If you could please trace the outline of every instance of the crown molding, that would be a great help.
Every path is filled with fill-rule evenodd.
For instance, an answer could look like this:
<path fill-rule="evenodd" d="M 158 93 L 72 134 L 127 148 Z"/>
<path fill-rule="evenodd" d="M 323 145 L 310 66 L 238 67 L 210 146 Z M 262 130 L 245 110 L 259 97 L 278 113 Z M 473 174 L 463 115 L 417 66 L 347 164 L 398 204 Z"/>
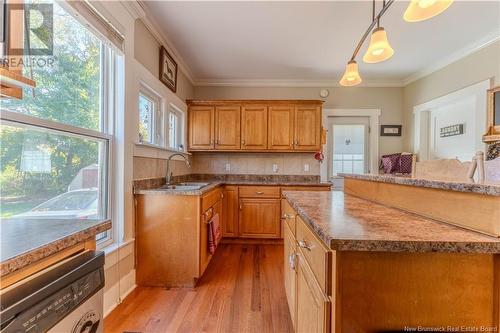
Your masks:
<path fill-rule="evenodd" d="M 451 54 L 437 61 L 432 65 L 422 70 L 416 72 L 403 80 L 403 86 L 406 86 L 441 69 L 470 55 L 477 52 L 482 49 L 500 40 L 500 31 L 495 31 L 482 38 Z"/>
<path fill-rule="evenodd" d="M 203 86 L 226 87 L 315 87 L 319 88 L 326 87 L 342 87 L 337 81 L 331 80 L 278 80 L 266 79 L 262 80 L 252 79 L 201 79 L 193 81 L 194 86 Z M 365 80 L 358 87 L 402 87 L 403 83 L 400 81 L 375 81 Z"/>
<path fill-rule="evenodd" d="M 145 17 L 146 15 L 141 5 L 136 1 L 122 1 L 122 4 L 133 18 L 136 19 L 141 18 L 141 19 Z"/>
<path fill-rule="evenodd" d="M 177 62 L 179 67 L 184 74 L 193 86 L 195 81 L 194 81 L 192 72 L 189 67 L 184 61 L 182 56 L 177 50 L 174 45 L 170 40 L 162 31 L 158 24 L 151 14 L 147 7 L 142 4 L 142 1 L 138 0 L 134 0 L 132 1 L 124 1 L 127 3 L 136 3 L 131 7 L 135 8 L 139 6 L 144 15 L 139 17 L 146 27 L 157 41 L 167 49 L 167 50 L 174 58 Z"/>

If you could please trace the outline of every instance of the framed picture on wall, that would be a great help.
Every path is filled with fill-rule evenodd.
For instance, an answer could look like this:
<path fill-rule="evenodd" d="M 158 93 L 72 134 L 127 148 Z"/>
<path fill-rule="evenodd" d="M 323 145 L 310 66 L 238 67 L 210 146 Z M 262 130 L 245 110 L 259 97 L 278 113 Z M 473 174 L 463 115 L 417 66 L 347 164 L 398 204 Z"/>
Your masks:
<path fill-rule="evenodd" d="M 175 93 L 177 86 L 177 72 L 178 66 L 173 58 L 162 45 L 160 48 L 160 80 L 171 90 Z"/>
<path fill-rule="evenodd" d="M 402 125 L 381 125 L 381 129 L 380 134 L 382 136 L 401 136 L 402 130 Z"/>

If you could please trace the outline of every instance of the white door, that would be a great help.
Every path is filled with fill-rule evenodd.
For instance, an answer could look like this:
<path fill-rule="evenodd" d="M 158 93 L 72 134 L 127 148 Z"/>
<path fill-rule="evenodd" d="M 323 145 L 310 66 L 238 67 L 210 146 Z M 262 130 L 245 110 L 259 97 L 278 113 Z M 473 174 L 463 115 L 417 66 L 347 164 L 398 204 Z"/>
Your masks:
<path fill-rule="evenodd" d="M 370 158 L 369 153 L 370 149 L 369 138 L 369 134 L 370 128 L 369 117 L 329 117 L 328 126 L 330 138 L 329 143 L 330 145 L 329 150 L 331 153 L 328 160 L 329 176 L 330 179 L 335 179 L 339 173 L 361 173 L 359 174 L 369 173 Z"/>

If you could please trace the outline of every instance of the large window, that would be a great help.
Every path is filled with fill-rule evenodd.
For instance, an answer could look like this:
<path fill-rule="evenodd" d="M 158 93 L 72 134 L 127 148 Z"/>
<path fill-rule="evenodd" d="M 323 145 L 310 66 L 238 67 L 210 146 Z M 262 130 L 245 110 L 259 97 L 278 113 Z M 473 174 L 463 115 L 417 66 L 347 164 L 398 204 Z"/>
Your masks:
<path fill-rule="evenodd" d="M 0 160 L 0 214 L 5 223 L 27 218 L 44 220 L 57 219 L 101 219 L 110 218 L 109 172 L 112 126 L 107 122 L 112 111 L 114 66 L 116 56 L 113 50 L 104 43 L 58 4 L 54 1 L 54 56 L 56 60 L 54 66 L 33 68 L 32 73 L 37 85 L 34 91 L 26 89 L 22 100 L 1 100 L 2 112 Z M 108 239 L 111 233 L 99 234 L 98 240 Z M 31 71 L 26 69 L 26 75 L 31 76 Z"/>

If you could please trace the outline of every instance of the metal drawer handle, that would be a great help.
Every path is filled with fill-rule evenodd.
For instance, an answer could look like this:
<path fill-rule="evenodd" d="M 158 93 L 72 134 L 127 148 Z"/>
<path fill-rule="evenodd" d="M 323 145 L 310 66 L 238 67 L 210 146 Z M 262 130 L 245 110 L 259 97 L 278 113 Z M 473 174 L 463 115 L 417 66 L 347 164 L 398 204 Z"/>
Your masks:
<path fill-rule="evenodd" d="M 293 219 L 293 215 L 289 215 L 291 214 L 284 213 L 284 219 Z"/>
<path fill-rule="evenodd" d="M 254 194 L 261 195 L 265 193 L 261 191 L 257 191 L 258 192 L 254 192 L 256 193 Z"/>
<path fill-rule="evenodd" d="M 288 258 L 290 268 L 293 270 L 297 269 L 296 268 L 296 255 L 295 253 L 291 253 Z"/>
<path fill-rule="evenodd" d="M 302 240 L 298 242 L 298 244 L 301 248 L 308 249 L 306 250 L 311 251 L 313 247 L 312 245 L 306 244 L 308 243 L 304 240 Z"/>

